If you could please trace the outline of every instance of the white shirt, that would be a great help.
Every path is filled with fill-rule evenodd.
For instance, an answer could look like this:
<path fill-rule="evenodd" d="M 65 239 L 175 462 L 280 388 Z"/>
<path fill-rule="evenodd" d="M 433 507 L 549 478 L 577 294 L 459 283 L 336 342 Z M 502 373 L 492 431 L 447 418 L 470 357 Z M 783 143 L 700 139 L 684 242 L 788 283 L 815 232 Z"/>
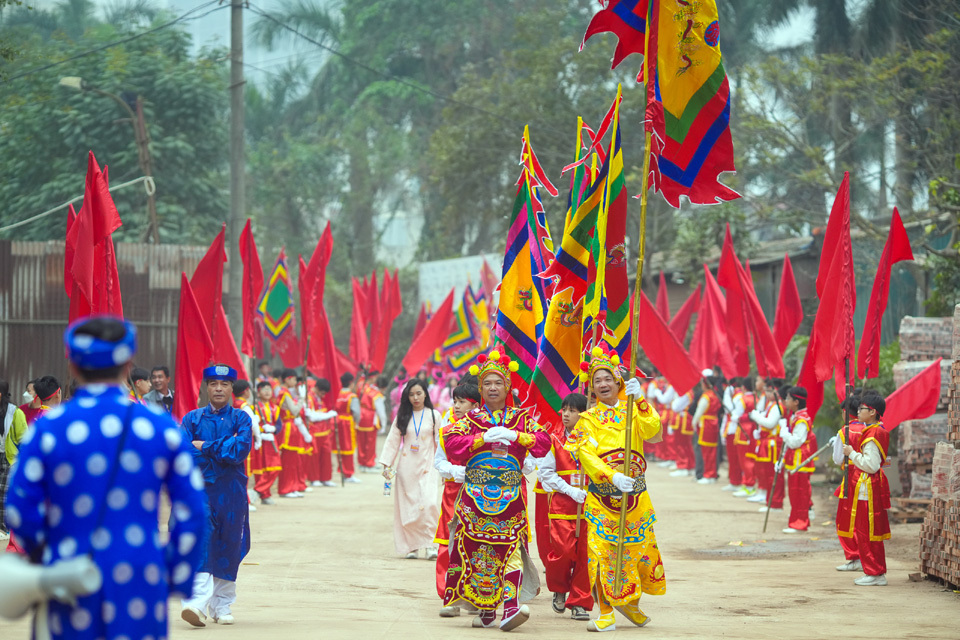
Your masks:
<path fill-rule="evenodd" d="M 873 442 L 868 442 L 861 446 L 861 452 L 853 452 L 849 457 L 850 462 L 862 471 L 869 474 L 877 473 L 881 467 L 882 460 L 878 446 Z M 840 465 L 843 463 L 844 459 L 843 451 L 844 443 L 839 435 L 834 442 L 832 457 L 835 464 Z M 869 500 L 869 495 L 867 483 L 862 483 L 858 495 L 858 500 Z"/>
<path fill-rule="evenodd" d="M 780 436 L 788 449 L 797 449 L 801 447 L 806 440 L 808 431 L 806 422 L 800 422 L 798 421 L 791 431 L 786 425 L 783 425 L 780 431 Z"/>

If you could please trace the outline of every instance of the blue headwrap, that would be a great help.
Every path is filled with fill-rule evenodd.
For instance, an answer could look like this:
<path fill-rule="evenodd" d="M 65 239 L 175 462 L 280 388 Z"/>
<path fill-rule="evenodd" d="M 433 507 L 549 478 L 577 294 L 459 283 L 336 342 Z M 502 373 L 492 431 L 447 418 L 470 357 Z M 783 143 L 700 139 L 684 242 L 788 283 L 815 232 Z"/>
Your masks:
<path fill-rule="evenodd" d="M 237 371 L 225 365 L 215 365 L 205 368 L 203 372 L 204 381 L 215 380 L 236 381 L 238 377 Z"/>
<path fill-rule="evenodd" d="M 118 318 L 114 318 L 123 324 L 126 330 L 125 336 L 119 341 L 113 342 L 102 340 L 88 334 L 76 334 L 77 329 L 92 319 L 97 316 L 80 318 L 72 323 L 67 329 L 64 335 L 64 342 L 68 357 L 74 364 L 82 369 L 104 369 L 124 365 L 132 359 L 137 349 L 137 330 L 133 323 Z"/>

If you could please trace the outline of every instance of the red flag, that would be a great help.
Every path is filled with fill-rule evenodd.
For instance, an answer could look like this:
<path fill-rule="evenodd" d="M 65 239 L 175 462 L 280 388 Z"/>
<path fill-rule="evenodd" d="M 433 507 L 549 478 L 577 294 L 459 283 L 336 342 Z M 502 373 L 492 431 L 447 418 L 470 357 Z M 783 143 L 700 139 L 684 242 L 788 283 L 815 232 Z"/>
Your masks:
<path fill-rule="evenodd" d="M 759 375 L 777 378 L 784 378 L 785 372 L 782 356 L 758 299 L 752 282 L 752 278 L 743 266 L 737 263 L 749 331 L 753 340 L 755 358 Z"/>
<path fill-rule="evenodd" d="M 402 362 L 402 366 L 410 375 L 414 375 L 443 343 L 451 332 L 453 321 L 453 304 L 454 290 L 451 290 L 447 297 L 416 337 L 410 347 Z"/>
<path fill-rule="evenodd" d="M 815 419 L 817 414 L 823 403 L 824 395 L 824 383 L 816 379 L 813 365 L 814 353 L 809 343 L 799 375 L 798 382 L 798 386 L 804 387 L 808 391 L 807 406 L 807 410 L 812 419 Z"/>
<path fill-rule="evenodd" d="M 337 348 L 336 351 L 336 356 L 340 373 L 349 372 L 355 376 L 358 374 L 359 368 L 358 364 Z"/>
<path fill-rule="evenodd" d="M 400 295 L 398 269 L 392 278 L 389 271 L 385 269 L 382 284 L 380 305 L 382 313 L 380 329 L 371 338 L 373 343 L 371 355 L 372 366 L 374 370 L 383 371 L 390 343 L 390 336 L 393 324 L 402 311 L 402 301 Z"/>
<path fill-rule="evenodd" d="M 664 320 L 641 290 L 640 315 L 640 326 L 644 329 L 640 332 L 639 344 L 650 361 L 681 395 L 692 389 L 701 379 L 700 370 L 671 331 Z"/>
<path fill-rule="evenodd" d="M 325 287 L 326 270 L 332 253 L 333 241 L 330 223 L 328 222 L 311 256 L 309 263 L 304 263 L 301 255 L 299 259 L 298 286 L 301 309 L 301 335 L 304 353 L 308 346 L 310 352 L 306 354 L 308 369 L 317 371 L 324 359 L 323 332 L 317 333 L 316 324 L 323 302 Z"/>
<path fill-rule="evenodd" d="M 264 288 L 264 276 L 251 227 L 251 221 L 249 217 L 239 238 L 240 255 L 243 266 L 243 287 L 242 292 L 243 330 L 241 351 L 251 357 L 262 357 L 262 337 L 256 329 L 256 309 Z"/>
<path fill-rule="evenodd" d="M 817 281 L 817 285 L 820 302 L 811 337 L 814 370 L 817 380 L 824 381 L 831 377 L 837 368 L 846 379 L 845 361 L 852 360 L 855 340 L 853 317 L 856 301 L 856 296 L 850 227 L 849 196 L 849 173 L 845 175 L 832 210 L 824 242 L 824 254 L 821 258 Z M 828 248 L 834 252 L 830 258 L 826 254 Z M 829 265 L 828 273 L 824 273 L 825 264 Z"/>
<path fill-rule="evenodd" d="M 905 420 L 924 419 L 935 413 L 941 396 L 941 367 L 942 357 L 938 359 L 886 398 L 886 409 L 882 418 L 884 430 L 890 431 Z"/>
<path fill-rule="evenodd" d="M 909 238 L 896 208 L 894 208 L 888 235 L 878 266 L 872 289 L 858 355 L 857 370 L 861 379 L 879 377 L 879 352 L 881 336 L 881 321 L 888 302 L 889 288 L 892 266 L 899 261 L 914 260 Z"/>
<path fill-rule="evenodd" d="M 415 341 L 426 325 L 428 320 L 428 316 L 425 304 L 422 303 L 414 328 L 412 340 Z M 412 372 L 409 372 L 412 376 Z"/>
<path fill-rule="evenodd" d="M 498 279 L 484 257 L 481 269 L 481 283 L 483 287 L 485 295 L 487 299 L 488 309 L 495 310 L 496 306 L 494 303 L 494 293 L 498 286 Z"/>
<path fill-rule="evenodd" d="M 734 362 L 730 347 L 726 323 L 726 304 L 718 284 L 709 270 L 704 264 L 705 282 L 704 296 L 691 344 L 690 356 L 697 365 L 704 368 L 718 366 L 729 378 L 736 375 Z"/>
<path fill-rule="evenodd" d="M 774 338 L 781 355 L 785 353 L 790 341 L 795 334 L 803 319 L 803 309 L 789 255 L 785 254 L 773 331 Z"/>
<path fill-rule="evenodd" d="M 726 228 L 726 232 L 716 279 L 718 284 L 726 290 L 726 330 L 729 335 L 730 350 L 733 358 L 734 372 L 726 375 L 743 376 L 749 375 L 750 370 L 749 355 L 749 346 L 750 338 L 748 329 L 744 299 L 738 266 L 742 268 L 734 252 L 729 223 Z"/>
<path fill-rule="evenodd" d="M 363 289 L 363 285 L 354 277 L 352 281 L 353 291 L 353 299 L 352 320 L 349 353 L 351 359 L 359 364 L 369 363 L 369 346 L 365 327 L 366 323 L 364 311 L 366 307 L 366 299 Z"/>
<path fill-rule="evenodd" d="M 300 298 L 301 336 L 305 343 L 312 336 L 312 328 L 314 316 L 313 301 L 313 290 L 314 283 L 312 278 L 308 271 L 308 267 L 302 256 L 298 254 L 298 290 Z"/>
<path fill-rule="evenodd" d="M 73 256 L 75 252 L 75 246 L 70 237 L 70 230 L 77 217 L 77 214 L 72 204 L 68 204 L 68 210 L 66 228 L 65 257 L 64 262 L 64 285 L 66 294 L 70 297 L 73 289 L 73 279 L 72 272 Z"/>
<path fill-rule="evenodd" d="M 210 338 L 210 333 L 185 273 L 182 273 L 175 369 L 175 377 L 177 392 L 174 396 L 172 414 L 177 421 L 181 421 L 185 414 L 197 407 L 203 368 L 210 364 L 214 351 L 214 346 Z"/>
<path fill-rule="evenodd" d="M 367 343 L 375 345 L 375 340 L 381 329 L 381 316 L 382 312 L 380 304 L 380 295 L 378 291 L 378 286 L 376 272 L 373 272 L 369 283 L 366 299 L 365 319 L 370 324 L 370 339 Z M 372 360 L 368 360 L 368 365 L 371 361 Z M 372 356 L 372 347 L 370 351 Z"/>
<path fill-rule="evenodd" d="M 223 224 L 221 230 L 215 238 L 205 255 L 201 259 L 190 281 L 190 285 L 206 327 L 210 330 L 210 338 L 214 346 L 213 359 L 235 369 L 241 379 L 250 379 L 222 308 L 222 292 L 223 266 L 227 259 L 225 248 L 225 234 L 226 224 Z"/>
<path fill-rule="evenodd" d="M 670 322 L 669 325 L 671 331 L 683 345 L 685 341 L 693 313 L 699 312 L 700 308 L 701 285 L 698 284 L 695 290 L 684 303 Z"/>
<path fill-rule="evenodd" d="M 662 269 L 659 274 L 659 285 L 656 302 L 656 309 L 664 321 L 664 322 L 669 323 L 671 319 L 670 313 L 669 296 L 665 275 Z"/>
<path fill-rule="evenodd" d="M 341 370 L 339 364 L 339 352 L 336 346 L 329 323 L 324 304 L 321 303 L 316 310 L 317 314 L 311 341 L 311 349 L 309 354 L 308 369 L 320 377 L 327 379 L 330 383 L 331 389 L 324 398 L 325 404 L 328 408 L 334 407 L 341 388 L 340 380 Z"/>

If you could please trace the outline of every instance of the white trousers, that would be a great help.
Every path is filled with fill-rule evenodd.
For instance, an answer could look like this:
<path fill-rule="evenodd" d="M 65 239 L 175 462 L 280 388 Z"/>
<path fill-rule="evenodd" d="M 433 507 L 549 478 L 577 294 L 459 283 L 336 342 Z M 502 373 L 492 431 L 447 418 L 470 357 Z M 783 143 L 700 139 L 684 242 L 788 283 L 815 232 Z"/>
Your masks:
<path fill-rule="evenodd" d="M 199 572 L 195 574 L 193 589 L 193 597 L 189 600 L 182 600 L 182 606 L 189 606 L 195 608 L 204 614 L 216 618 L 231 614 L 230 606 L 236 601 L 236 582 L 224 580 L 215 577 L 209 573 Z"/>

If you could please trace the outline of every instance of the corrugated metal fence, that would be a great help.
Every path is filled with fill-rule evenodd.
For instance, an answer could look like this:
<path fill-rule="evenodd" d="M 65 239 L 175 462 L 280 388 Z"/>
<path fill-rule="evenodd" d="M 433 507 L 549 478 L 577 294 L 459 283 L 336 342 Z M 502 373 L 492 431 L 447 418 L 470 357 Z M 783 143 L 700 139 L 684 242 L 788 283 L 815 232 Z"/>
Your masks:
<path fill-rule="evenodd" d="M 41 375 L 55 375 L 66 385 L 68 380 L 62 337 L 68 319 L 69 299 L 64 290 L 64 244 L 60 242 L 23 242 L 0 240 L 0 376 L 10 382 L 14 399 L 18 398 L 26 382 Z M 135 363 L 147 369 L 155 365 L 168 364 L 172 374 L 175 357 L 180 278 L 180 272 L 192 274 L 205 251 L 205 247 L 119 243 L 116 247 L 120 283 L 125 317 L 137 324 L 139 331 L 139 348 Z"/>

